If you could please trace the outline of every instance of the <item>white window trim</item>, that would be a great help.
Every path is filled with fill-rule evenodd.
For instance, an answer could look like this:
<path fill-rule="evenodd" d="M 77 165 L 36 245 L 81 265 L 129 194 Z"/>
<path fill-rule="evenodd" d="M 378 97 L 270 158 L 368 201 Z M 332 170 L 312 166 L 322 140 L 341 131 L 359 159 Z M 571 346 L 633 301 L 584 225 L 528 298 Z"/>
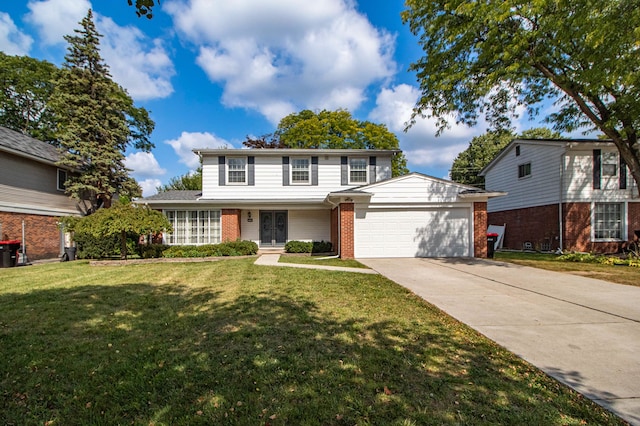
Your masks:
<path fill-rule="evenodd" d="M 66 170 L 58 168 L 56 172 L 56 189 L 59 191 L 64 191 L 67 189 L 63 186 L 65 185 L 61 185 L 60 178 L 60 172 L 66 173 L 65 174 L 65 183 L 67 179 L 68 181 L 68 173 Z"/>
<path fill-rule="evenodd" d="M 591 225 L 591 233 L 590 237 L 592 242 L 618 242 L 625 241 L 628 234 L 627 228 L 628 218 L 628 202 L 624 201 L 604 201 L 600 202 L 591 202 L 591 215 L 590 219 Z M 596 204 L 622 204 L 621 234 L 621 238 L 595 238 L 595 215 L 596 213 L 595 208 Z"/>
<path fill-rule="evenodd" d="M 289 185 L 297 185 L 306 186 L 311 185 L 311 157 L 290 157 L 289 166 Z M 306 159 L 308 163 L 307 169 L 308 177 L 307 182 L 297 181 L 299 182 L 294 181 L 293 176 L 294 169 L 293 164 L 295 160 L 304 160 Z"/>
<path fill-rule="evenodd" d="M 348 181 L 350 185 L 365 185 L 369 183 L 369 157 L 361 157 L 355 156 L 357 157 L 348 157 Z M 361 182 L 362 181 L 352 181 L 351 176 L 352 169 L 351 166 L 351 160 L 365 160 L 365 180 Z"/>
<path fill-rule="evenodd" d="M 184 230 L 184 242 L 175 242 L 175 234 L 163 233 L 163 243 L 169 245 L 190 245 L 195 246 L 207 244 L 216 244 L 221 242 L 222 236 L 222 215 L 221 210 L 214 209 L 210 210 L 196 209 L 164 209 L 163 214 L 168 217 L 167 213 L 172 211 L 174 220 L 170 221 L 175 233 L 176 229 L 177 212 L 185 212 L 185 221 L 186 219 Z M 197 235 L 195 243 L 188 242 L 191 240 L 191 233 L 193 226 L 191 223 L 191 212 L 198 212 L 198 220 L 200 217 L 200 212 L 208 212 L 206 222 L 206 226 L 208 233 L 208 240 L 205 240 L 204 235 Z M 216 236 L 213 232 L 215 223 L 212 219 L 212 213 L 217 212 L 218 222 L 218 231 Z M 173 241 L 169 243 L 169 235 L 171 235 Z M 196 227 L 196 232 L 199 232 L 200 227 Z"/>
<path fill-rule="evenodd" d="M 234 156 L 226 158 L 225 176 L 226 180 L 226 185 L 243 186 L 248 185 L 248 157 L 244 156 Z M 229 165 L 230 161 L 235 159 L 240 159 L 244 160 L 244 169 L 245 177 L 244 182 L 232 182 L 229 178 L 229 174 L 231 171 Z"/>

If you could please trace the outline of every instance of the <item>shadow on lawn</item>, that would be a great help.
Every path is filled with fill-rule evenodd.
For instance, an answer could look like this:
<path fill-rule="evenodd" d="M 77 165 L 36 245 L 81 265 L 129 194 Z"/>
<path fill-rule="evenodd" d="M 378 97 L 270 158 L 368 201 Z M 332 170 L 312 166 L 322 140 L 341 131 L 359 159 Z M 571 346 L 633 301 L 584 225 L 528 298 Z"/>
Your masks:
<path fill-rule="evenodd" d="M 587 416 L 589 422 L 601 423 L 603 418 L 589 418 L 582 406 L 571 406 L 568 395 L 554 380 L 538 380 L 527 367 L 502 354 L 502 350 L 482 339 L 450 335 L 438 321 L 407 324 L 392 321 L 340 320 L 303 298 L 274 292 L 240 296 L 232 299 L 214 290 L 140 284 L 112 286 L 89 286 L 0 296 L 0 336 L 2 359 L 0 366 L 0 418 L 3 424 L 175 424 L 324 424 L 524 424 L 566 423 L 567 418 Z"/>

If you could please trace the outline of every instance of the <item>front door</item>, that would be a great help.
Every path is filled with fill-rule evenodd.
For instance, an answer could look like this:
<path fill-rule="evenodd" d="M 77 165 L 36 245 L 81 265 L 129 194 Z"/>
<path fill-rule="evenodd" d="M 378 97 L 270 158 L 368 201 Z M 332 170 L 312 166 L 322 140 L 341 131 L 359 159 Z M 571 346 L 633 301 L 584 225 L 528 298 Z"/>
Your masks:
<path fill-rule="evenodd" d="M 287 240 L 287 232 L 288 228 L 287 221 L 287 211 L 260 211 L 260 234 L 261 246 L 271 246 L 284 245 Z"/>

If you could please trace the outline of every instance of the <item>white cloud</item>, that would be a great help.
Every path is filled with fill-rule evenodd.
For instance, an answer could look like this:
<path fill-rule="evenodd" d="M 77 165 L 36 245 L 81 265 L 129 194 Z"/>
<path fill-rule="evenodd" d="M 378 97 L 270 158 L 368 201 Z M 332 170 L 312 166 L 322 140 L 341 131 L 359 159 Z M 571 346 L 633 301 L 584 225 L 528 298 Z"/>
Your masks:
<path fill-rule="evenodd" d="M 30 36 L 20 31 L 16 26 L 14 22 L 8 14 L 0 11 L 0 51 L 8 55 L 26 55 L 29 51 L 32 44 L 33 40 Z"/>
<path fill-rule="evenodd" d="M 43 42 L 47 45 L 53 45 L 65 43 L 64 36 L 73 34 L 73 29 L 78 28 L 78 23 L 86 16 L 87 12 L 91 7 L 91 3 L 87 0 L 45 0 L 43 1 L 29 1 L 28 6 L 30 13 L 27 14 L 26 20 L 36 26 Z"/>
<path fill-rule="evenodd" d="M 137 177 L 143 178 L 161 176 L 167 173 L 165 169 L 161 168 L 153 153 L 147 152 L 136 152 L 127 155 L 125 159 L 125 166 L 133 171 L 133 174 Z"/>
<path fill-rule="evenodd" d="M 110 17 L 100 17 L 98 21 L 98 29 L 104 36 L 101 45 L 101 53 L 105 61 L 109 66 L 114 80 L 127 89 L 129 93 L 134 99 L 143 100 L 168 97 L 174 91 L 170 79 L 175 73 L 172 62 L 159 39 L 150 40 L 138 29 L 134 27 L 123 27 L 116 24 Z"/>
<path fill-rule="evenodd" d="M 155 188 L 162 186 L 162 182 L 158 179 L 147 179 L 138 182 L 142 189 L 142 196 L 147 197 L 153 195 L 157 193 L 157 189 Z"/>
<path fill-rule="evenodd" d="M 181 163 L 187 165 L 190 169 L 194 170 L 200 165 L 198 156 L 192 151 L 193 149 L 216 148 L 221 148 L 231 145 L 225 140 L 217 137 L 207 132 L 182 132 L 179 138 L 167 141 L 164 142 L 171 146 L 179 157 Z"/>
<path fill-rule="evenodd" d="M 180 33 L 199 46 L 198 62 L 212 81 L 222 83 L 223 89 L 222 101 L 226 106 L 247 108 L 257 110 L 275 124 L 285 115 L 302 108 L 317 109 L 358 108 L 365 99 L 365 91 L 370 85 L 390 78 L 397 69 L 392 55 L 396 38 L 386 31 L 375 29 L 367 19 L 356 11 L 349 0 L 327 0 L 319 2 L 301 2 L 297 0 L 283 0 L 264 2 L 241 0 L 230 2 L 212 2 L 208 0 L 177 1 L 165 3 L 164 9 L 172 15 Z"/>

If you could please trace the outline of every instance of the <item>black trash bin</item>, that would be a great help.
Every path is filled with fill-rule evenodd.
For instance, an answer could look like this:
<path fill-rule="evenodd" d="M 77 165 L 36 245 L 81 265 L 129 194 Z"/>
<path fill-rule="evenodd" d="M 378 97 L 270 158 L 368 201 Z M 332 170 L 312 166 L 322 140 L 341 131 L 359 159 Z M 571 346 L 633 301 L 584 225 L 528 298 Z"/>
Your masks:
<path fill-rule="evenodd" d="M 71 261 L 75 261 L 76 259 L 76 247 L 65 247 L 64 250 L 66 260 Z"/>
<path fill-rule="evenodd" d="M 487 257 L 490 258 L 494 258 L 495 248 L 495 243 L 497 242 L 498 238 L 498 234 L 496 233 L 488 233 L 487 236 Z"/>
<path fill-rule="evenodd" d="M 6 268 L 7 267 L 12 267 L 16 266 L 17 260 L 17 252 L 20 247 L 21 243 L 19 240 L 4 240 L 0 242 L 0 267 Z"/>

